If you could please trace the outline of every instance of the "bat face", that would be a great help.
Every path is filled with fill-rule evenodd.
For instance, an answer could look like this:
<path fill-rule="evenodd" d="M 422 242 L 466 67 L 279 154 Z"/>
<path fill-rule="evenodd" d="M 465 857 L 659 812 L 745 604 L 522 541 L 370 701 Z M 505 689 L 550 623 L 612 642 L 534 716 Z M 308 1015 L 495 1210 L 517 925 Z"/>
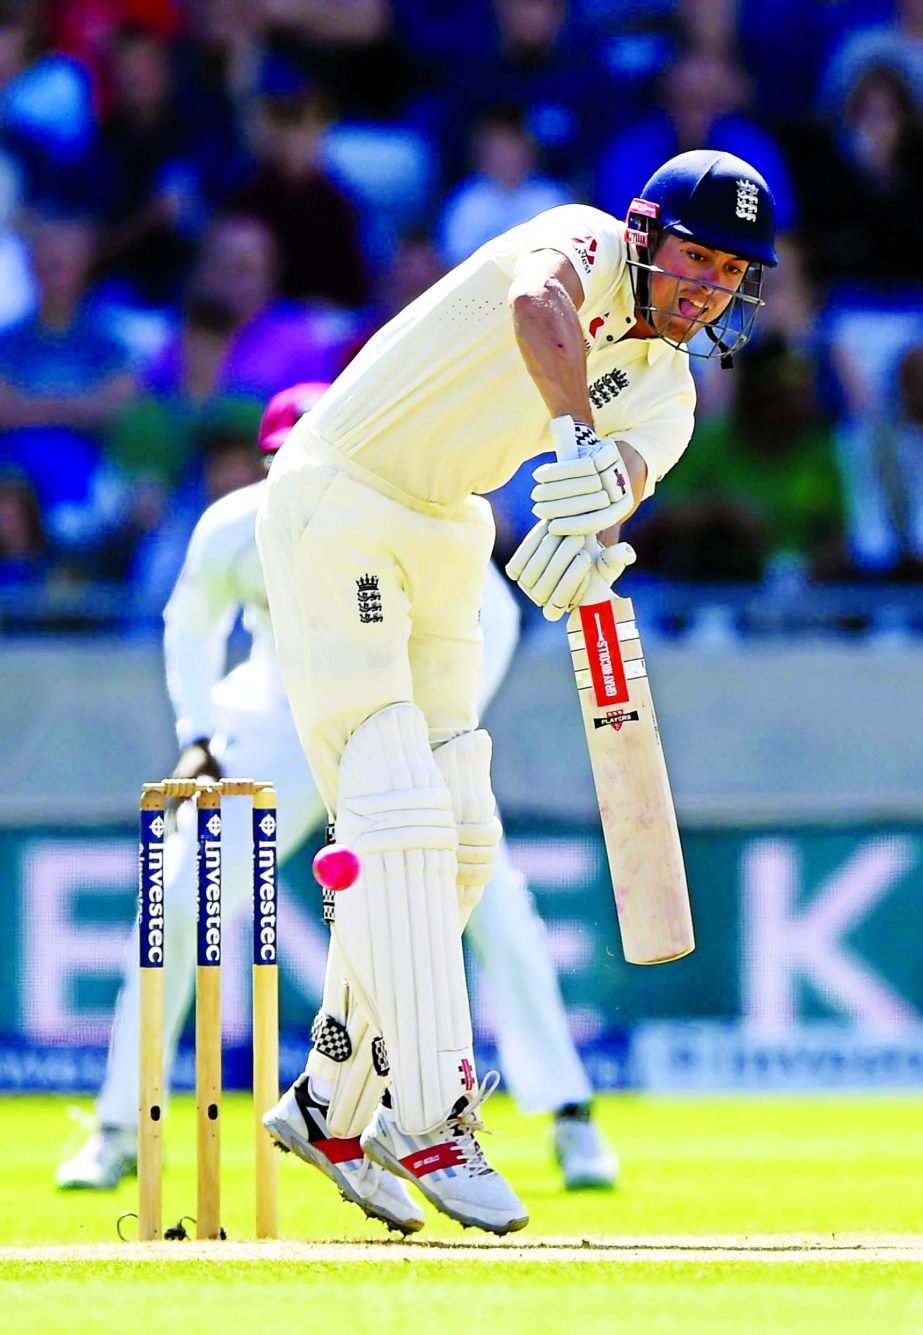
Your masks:
<path fill-rule="evenodd" d="M 649 964 L 679 958 L 694 950 L 694 934 L 676 818 L 640 640 L 630 600 L 611 597 L 582 604 L 568 619 L 569 641 L 609 863 L 625 958 L 632 963 Z"/>

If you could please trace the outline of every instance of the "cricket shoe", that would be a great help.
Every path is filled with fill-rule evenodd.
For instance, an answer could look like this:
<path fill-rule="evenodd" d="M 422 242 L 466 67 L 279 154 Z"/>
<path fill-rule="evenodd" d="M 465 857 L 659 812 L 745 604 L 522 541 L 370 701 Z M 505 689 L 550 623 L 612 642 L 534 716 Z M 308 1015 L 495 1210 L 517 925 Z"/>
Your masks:
<path fill-rule="evenodd" d="M 137 1174 L 137 1133 L 134 1128 L 100 1126 L 89 1135 L 77 1153 L 60 1164 L 56 1174 L 56 1186 L 63 1190 L 114 1190 L 124 1177 Z"/>
<path fill-rule="evenodd" d="M 619 1170 L 619 1159 L 606 1144 L 592 1119 L 589 1104 L 571 1104 L 564 1107 L 555 1114 L 553 1133 L 554 1155 L 562 1170 L 566 1190 L 594 1189 L 611 1189 L 616 1183 Z"/>
<path fill-rule="evenodd" d="M 336 1138 L 331 1136 L 326 1121 L 326 1106 L 310 1096 L 307 1076 L 302 1076 L 262 1118 L 263 1124 L 278 1147 L 297 1156 L 320 1170 L 335 1184 L 345 1200 L 358 1206 L 367 1215 L 406 1235 L 418 1231 L 424 1224 L 424 1214 L 412 1199 L 401 1181 L 365 1156 L 358 1137 Z"/>
<path fill-rule="evenodd" d="M 502 1176 L 489 1165 L 474 1133 L 484 1128 L 476 1108 L 499 1084 L 498 1072 L 490 1072 L 474 1095 L 460 1098 L 447 1120 L 430 1132 L 415 1135 L 401 1130 L 387 1094 L 360 1139 L 364 1152 L 379 1165 L 411 1181 L 438 1210 L 466 1226 L 474 1226 L 499 1235 L 524 1228 L 528 1222 L 528 1212 Z"/>

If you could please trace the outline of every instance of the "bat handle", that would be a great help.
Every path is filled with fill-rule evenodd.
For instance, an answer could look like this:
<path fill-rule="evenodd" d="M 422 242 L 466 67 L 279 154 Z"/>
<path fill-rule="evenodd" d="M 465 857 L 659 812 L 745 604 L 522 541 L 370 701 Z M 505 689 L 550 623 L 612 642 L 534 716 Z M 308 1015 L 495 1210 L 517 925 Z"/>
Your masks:
<path fill-rule="evenodd" d="M 556 459 L 560 462 L 577 459 L 581 456 L 572 425 L 567 425 L 574 420 L 566 417 L 551 418 L 550 427 L 551 434 L 554 442 Z"/>
<path fill-rule="evenodd" d="M 560 462 L 584 457 L 589 451 L 580 452 L 573 429 L 565 418 L 553 418 L 550 427 L 555 446 L 556 459 Z M 594 569 L 580 605 L 594 604 L 611 600 L 614 595 L 611 586 Z M 597 544 L 596 537 L 587 537 L 585 545 L 595 560 Z"/>

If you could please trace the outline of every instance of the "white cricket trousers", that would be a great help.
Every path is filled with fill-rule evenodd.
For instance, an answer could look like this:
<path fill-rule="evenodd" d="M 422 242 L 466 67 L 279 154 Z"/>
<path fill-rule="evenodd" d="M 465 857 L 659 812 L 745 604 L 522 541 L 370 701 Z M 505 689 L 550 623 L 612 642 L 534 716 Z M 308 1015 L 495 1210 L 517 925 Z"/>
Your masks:
<path fill-rule="evenodd" d="M 493 518 L 487 501 L 475 496 L 449 515 L 437 515 L 386 495 L 336 467 L 326 446 L 311 441 L 307 450 L 283 448 L 272 466 L 257 521 L 257 538 L 264 570 L 280 669 L 303 748 L 330 814 L 335 815 L 339 761 L 348 740 L 363 721 L 395 702 L 412 702 L 423 712 L 433 747 L 477 726 L 477 701 L 482 675 L 482 640 L 479 618 L 484 579 L 494 540 Z"/>

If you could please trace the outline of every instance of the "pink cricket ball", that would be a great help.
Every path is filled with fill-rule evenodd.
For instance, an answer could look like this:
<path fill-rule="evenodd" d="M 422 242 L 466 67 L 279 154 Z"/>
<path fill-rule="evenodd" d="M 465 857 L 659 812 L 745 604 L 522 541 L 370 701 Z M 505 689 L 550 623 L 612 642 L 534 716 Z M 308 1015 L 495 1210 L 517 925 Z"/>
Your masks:
<path fill-rule="evenodd" d="M 336 891 L 348 888 L 356 881 L 360 871 L 360 862 L 358 857 L 350 848 L 332 843 L 318 851 L 313 860 L 313 873 L 319 884 L 325 888 Z"/>

